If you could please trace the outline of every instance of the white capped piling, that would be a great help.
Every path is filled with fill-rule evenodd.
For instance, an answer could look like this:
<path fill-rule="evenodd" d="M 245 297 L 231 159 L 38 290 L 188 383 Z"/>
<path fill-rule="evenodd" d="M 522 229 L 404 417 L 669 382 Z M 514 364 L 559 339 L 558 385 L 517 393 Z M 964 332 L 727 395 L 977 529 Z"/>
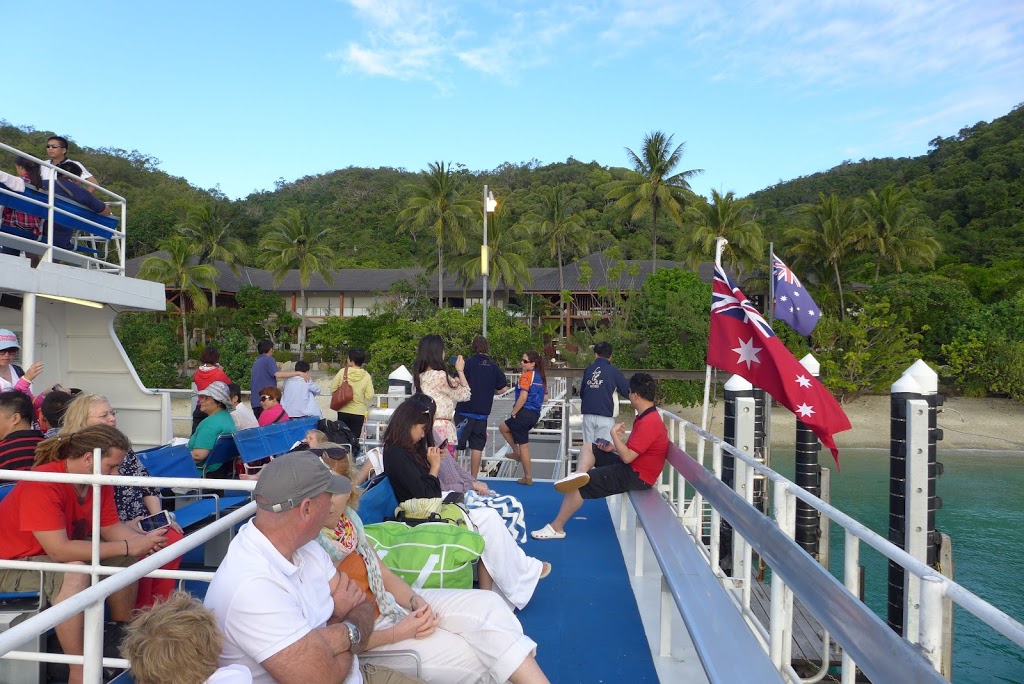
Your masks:
<path fill-rule="evenodd" d="M 754 428 L 756 407 L 753 411 L 739 411 L 738 399 L 746 399 L 753 403 L 755 394 L 752 384 L 738 375 L 734 375 L 724 384 L 724 433 L 723 438 L 726 443 L 748 453 L 753 453 L 755 432 Z M 720 543 L 723 553 L 729 553 L 731 558 L 722 560 L 723 568 L 730 572 L 734 567 L 733 544 L 733 532 L 731 526 L 724 519 L 721 523 Z M 743 480 L 736 477 L 736 460 L 729 454 L 723 451 L 721 478 L 726 485 L 735 489 L 738 482 L 742 484 Z"/>
<path fill-rule="evenodd" d="M 888 534 L 889 541 L 905 550 L 921 549 L 921 560 L 934 567 L 941 539 L 935 532 L 935 511 L 941 507 L 941 499 L 936 496 L 936 478 L 941 472 L 941 464 L 936 461 L 936 444 L 943 434 L 936 426 L 937 407 L 942 405 L 942 396 L 937 393 L 937 375 L 924 361 L 918 360 L 892 385 L 890 411 L 890 500 Z M 887 590 L 887 623 L 898 634 L 905 634 L 907 590 L 905 572 L 902 566 L 890 560 L 888 564 Z M 908 469 L 916 466 L 917 480 L 908 488 Z M 908 410 L 922 400 L 928 410 Z M 906 523 L 909 510 L 915 517 L 910 526 Z M 926 477 L 927 484 L 921 481 Z"/>
<path fill-rule="evenodd" d="M 817 437 L 799 418 L 796 422 L 795 453 L 795 470 L 794 483 L 815 496 L 821 496 L 821 470 L 819 459 L 821 445 Z M 807 553 L 819 560 L 819 538 L 820 514 L 817 509 L 797 498 L 796 505 L 796 517 L 795 540 Z M 808 354 L 799 361 L 816 378 L 820 372 L 820 365 L 812 354 Z"/>

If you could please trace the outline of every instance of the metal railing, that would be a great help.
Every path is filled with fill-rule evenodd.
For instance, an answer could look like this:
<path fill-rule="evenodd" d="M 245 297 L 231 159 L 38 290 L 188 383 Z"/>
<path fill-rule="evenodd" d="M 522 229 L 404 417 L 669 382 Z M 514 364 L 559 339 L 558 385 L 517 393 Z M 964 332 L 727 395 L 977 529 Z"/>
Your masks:
<path fill-rule="evenodd" d="M 42 250 L 42 261 L 52 262 L 57 259 L 124 276 L 126 257 L 126 199 L 101 186 L 74 175 L 54 165 L 1 142 L 0 149 L 11 153 L 18 157 L 33 161 L 50 170 L 50 178 L 43 180 L 45 187 L 34 189 L 47 195 L 45 202 L 14 191 L 0 183 L 0 205 L 4 205 L 3 196 L 14 197 L 47 211 L 44 225 L 45 239 L 35 240 L 8 233 L 3 234 L 4 241 L 30 252 Z M 90 218 L 73 213 L 57 205 L 56 200 L 72 201 L 56 194 L 55 187 L 58 174 L 101 193 L 110 200 L 105 202 L 111 209 L 111 215 L 119 215 L 118 228 L 109 228 Z M 99 234 L 91 232 L 84 236 L 84 240 L 101 241 L 107 244 L 113 241 L 117 258 L 116 263 L 109 261 L 107 249 L 102 258 L 54 246 L 54 231 L 57 225 L 56 217 L 70 217 L 76 223 L 83 223 L 95 229 Z"/>
<path fill-rule="evenodd" d="M 28 619 L 0 634 L 0 657 L 7 659 L 83 665 L 83 681 L 89 684 L 102 682 L 102 667 L 128 667 L 127 660 L 103 657 L 104 602 L 108 596 L 145 576 L 165 578 L 210 581 L 214 573 L 201 571 L 159 570 L 163 565 L 206 542 L 250 517 L 255 510 L 255 503 L 251 502 L 186 536 L 182 540 L 136 562 L 126 568 L 104 566 L 99 560 L 101 485 L 252 491 L 255 487 L 255 481 L 225 480 L 208 480 L 193 478 L 129 477 L 98 474 L 102 459 L 98 449 L 94 454 L 94 471 L 92 475 L 27 471 L 2 471 L 2 480 L 19 480 L 75 483 L 92 485 L 92 561 L 84 564 L 67 564 L 39 562 L 0 560 L 0 569 L 11 569 L 83 573 L 91 576 L 92 586 Z M 82 656 L 15 651 L 16 648 L 84 610 L 84 647 Z"/>
<path fill-rule="evenodd" d="M 837 509 L 762 464 L 753 457 L 672 413 L 661 411 L 672 442 L 683 451 L 667 463 L 658 488 L 671 505 L 684 528 L 780 671 L 794 682 L 817 682 L 828 672 L 828 644 L 831 637 L 842 649 L 842 683 L 853 684 L 858 666 L 874 681 L 891 681 L 892 672 L 912 673 L 919 663 L 908 661 L 907 653 L 929 665 L 929 671 L 937 675 L 943 659 L 941 629 L 947 598 L 1019 647 L 1024 648 L 1024 625 Z M 916 581 L 917 593 L 908 595 L 911 606 L 918 612 L 917 625 L 905 639 L 895 634 L 856 596 L 860 582 L 859 556 L 861 542 L 903 567 Z M 794 543 L 796 500 L 803 501 L 845 531 L 843 580 L 842 584 Z M 800 679 L 790 666 L 793 631 L 794 595 L 825 629 L 823 663 L 820 672 L 808 679 Z M 769 625 L 763 625 L 751 608 L 752 556 L 755 552 L 772 570 Z M 752 504 L 755 472 L 773 485 L 772 517 L 763 516 Z M 733 529 L 732 570 L 724 572 L 720 560 L 730 552 L 720 547 L 723 521 Z M 723 456 L 735 458 L 735 484 L 731 491 L 721 480 Z M 686 452 L 687 438 L 695 439 L 696 458 Z M 711 444 L 710 472 L 704 462 L 705 444 Z M 913 647 L 909 650 L 894 645 L 893 638 Z M 899 681 L 928 681 L 908 675 Z M 750 403 L 749 412 L 753 416 L 753 398 L 736 400 Z"/>

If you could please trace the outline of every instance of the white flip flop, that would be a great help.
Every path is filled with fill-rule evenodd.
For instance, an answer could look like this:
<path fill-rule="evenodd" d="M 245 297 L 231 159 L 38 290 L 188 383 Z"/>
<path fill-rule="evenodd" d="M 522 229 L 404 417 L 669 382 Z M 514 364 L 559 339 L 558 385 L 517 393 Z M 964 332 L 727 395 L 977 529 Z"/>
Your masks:
<path fill-rule="evenodd" d="M 590 477 L 588 473 L 574 473 L 554 482 L 554 488 L 560 493 L 565 494 L 579 489 L 587 485 L 590 481 Z"/>

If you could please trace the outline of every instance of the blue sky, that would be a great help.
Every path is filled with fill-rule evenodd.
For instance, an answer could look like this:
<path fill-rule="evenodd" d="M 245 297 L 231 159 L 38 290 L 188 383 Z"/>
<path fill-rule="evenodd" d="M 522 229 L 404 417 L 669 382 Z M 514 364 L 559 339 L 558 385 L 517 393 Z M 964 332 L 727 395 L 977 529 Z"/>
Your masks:
<path fill-rule="evenodd" d="M 578 160 L 624 167 L 626 146 L 638 150 L 645 133 L 659 129 L 686 143 L 682 169 L 704 169 L 692 187 L 706 196 L 712 188 L 744 195 L 777 182 L 833 167 L 847 159 L 924 154 L 930 139 L 1005 114 L 1024 99 L 1024 2 L 986 0 L 773 0 L 714 2 L 710 0 L 478 0 L 304 0 L 289 3 L 252 0 L 87 3 L 49 0 L 43 10 L 31 2 L 6 3 L 3 12 L 9 51 L 0 118 L 69 136 L 81 145 L 139 150 L 160 159 L 162 169 L 204 188 L 219 187 L 232 198 L 273 187 L 274 183 L 351 166 L 393 166 L 418 171 L 437 159 L 461 163 L 473 170 L 493 169 L 504 162 Z"/>

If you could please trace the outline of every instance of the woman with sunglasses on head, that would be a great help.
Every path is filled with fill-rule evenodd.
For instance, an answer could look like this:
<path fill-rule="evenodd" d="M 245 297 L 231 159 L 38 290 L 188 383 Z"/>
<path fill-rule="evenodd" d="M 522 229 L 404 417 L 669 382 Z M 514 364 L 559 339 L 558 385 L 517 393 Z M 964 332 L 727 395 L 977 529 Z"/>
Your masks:
<path fill-rule="evenodd" d="M 263 409 L 258 418 L 258 425 L 265 426 L 275 423 L 286 421 L 290 418 L 280 403 L 282 396 L 281 390 L 274 386 L 262 388 L 259 393 L 260 407 Z"/>
<path fill-rule="evenodd" d="M 116 412 L 104 395 L 81 393 L 68 404 L 58 435 L 68 436 L 89 426 L 104 425 L 117 428 Z M 158 489 L 153 487 L 114 486 L 114 501 L 120 520 L 138 532 L 143 532 L 139 522 L 142 518 L 163 511 Z M 166 599 L 174 590 L 178 580 L 144 577 L 140 579 L 136 608 L 143 609 L 153 604 L 157 598 Z M 133 449 L 128 447 L 117 475 L 129 477 L 150 477 L 150 473 L 140 461 Z M 174 522 L 166 532 L 167 544 L 173 543 L 183 538 L 184 534 L 179 526 Z M 180 556 L 160 569 L 177 570 L 181 562 Z"/>
<path fill-rule="evenodd" d="M 429 395 L 436 403 L 436 409 L 433 428 L 442 440 L 447 439 L 449 452 L 453 454 L 458 438 L 454 423 L 455 403 L 471 399 L 471 391 L 464 373 L 465 360 L 459 354 L 454 363 L 458 377 L 452 378 L 447 372 L 444 357 L 444 341 L 439 335 L 432 334 L 421 337 L 413 367 L 413 378 L 416 391 Z"/>
<path fill-rule="evenodd" d="M 443 490 L 440 478 L 442 459 L 453 458 L 434 445 L 431 427 L 431 410 L 420 400 L 411 398 L 401 404 L 392 415 L 383 438 L 383 458 L 384 470 L 400 503 L 414 498 L 442 498 L 449 492 Z M 480 589 L 498 589 L 516 608 L 523 609 L 531 599 L 539 580 L 551 572 L 551 564 L 526 555 L 506 528 L 503 518 L 492 508 L 468 508 L 467 513 L 476 530 L 484 539 L 485 545 L 478 568 Z"/>
<path fill-rule="evenodd" d="M 520 484 L 533 485 L 529 441 L 529 433 L 539 422 L 541 406 L 547 395 L 546 380 L 543 360 L 539 353 L 531 350 L 525 353 L 521 359 L 522 373 L 515 389 L 515 401 L 510 418 L 500 424 L 499 429 L 512 451 L 510 458 L 522 462 L 524 477 L 516 481 Z"/>
<path fill-rule="evenodd" d="M 420 662 L 420 674 L 426 681 L 453 684 L 512 682 L 516 684 L 542 684 L 549 682 L 535 659 L 536 644 L 523 633 L 522 626 L 503 600 L 492 593 L 471 590 L 427 589 L 416 591 L 384 565 L 365 535 L 362 522 L 355 511 L 358 488 L 350 494 L 333 495 L 330 510 L 318 541 L 339 569 L 356 583 L 374 606 L 377 617 L 367 647 L 370 652 L 383 655 L 392 650 L 415 652 Z M 356 469 L 349 458 L 322 457 L 335 473 L 351 478 Z M 405 415 L 421 409 L 407 401 L 396 410 L 396 415 L 406 406 L 399 420 L 407 424 Z"/>

